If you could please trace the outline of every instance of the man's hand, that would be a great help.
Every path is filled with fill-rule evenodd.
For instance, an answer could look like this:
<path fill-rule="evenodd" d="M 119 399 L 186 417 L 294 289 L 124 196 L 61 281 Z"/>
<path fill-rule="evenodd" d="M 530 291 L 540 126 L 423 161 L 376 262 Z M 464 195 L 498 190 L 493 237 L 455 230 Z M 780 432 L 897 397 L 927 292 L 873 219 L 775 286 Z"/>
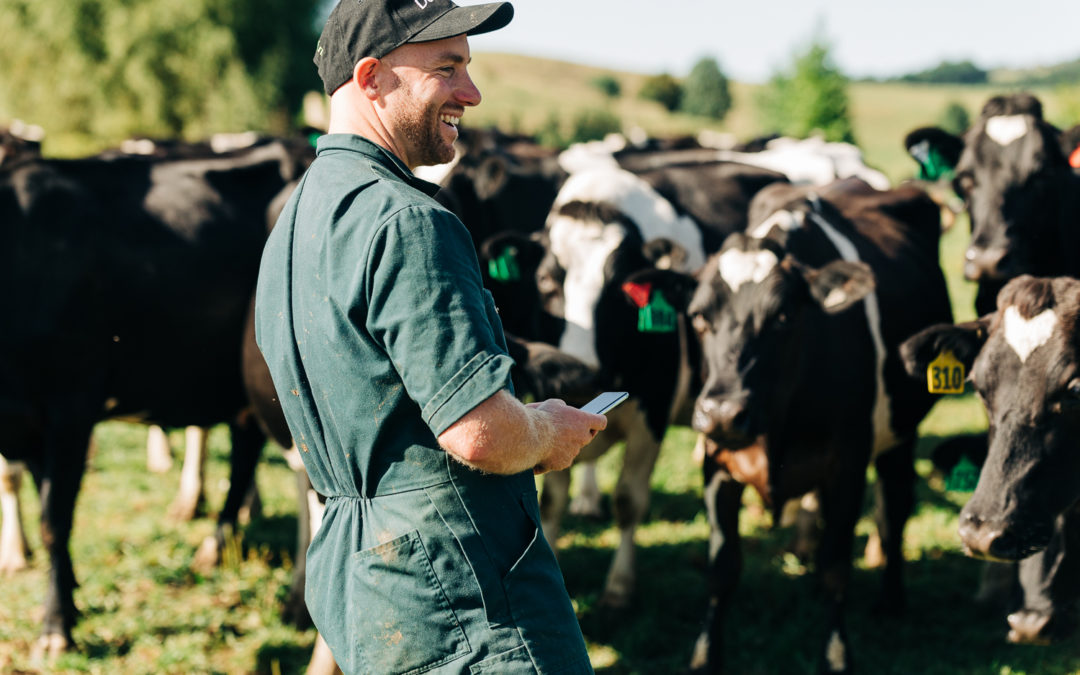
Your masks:
<path fill-rule="evenodd" d="M 555 440 L 547 457 L 535 466 L 533 470 L 537 475 L 552 471 L 561 470 L 570 467 L 581 449 L 591 441 L 599 431 L 607 426 L 606 416 L 584 412 L 566 404 L 561 399 L 549 399 L 542 402 L 529 404 L 525 407 L 546 414 L 555 428 Z"/>
<path fill-rule="evenodd" d="M 461 462 L 483 471 L 500 474 L 511 474 L 530 469 L 536 474 L 569 467 L 580 451 L 608 423 L 605 416 L 581 411 L 555 398 L 524 406 L 504 389 L 490 397 L 456 422 L 439 436 L 439 444 Z"/>

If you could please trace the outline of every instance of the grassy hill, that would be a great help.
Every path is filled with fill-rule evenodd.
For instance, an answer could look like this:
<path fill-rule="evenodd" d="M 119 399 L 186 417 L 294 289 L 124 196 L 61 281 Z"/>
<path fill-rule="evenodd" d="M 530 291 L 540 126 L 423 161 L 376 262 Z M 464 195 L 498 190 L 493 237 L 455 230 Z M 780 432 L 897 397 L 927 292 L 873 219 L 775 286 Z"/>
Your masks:
<path fill-rule="evenodd" d="M 475 52 L 470 70 L 484 97 L 481 106 L 466 113 L 465 124 L 475 126 L 495 125 L 507 131 L 536 133 L 553 115 L 566 122 L 587 108 L 607 108 L 621 119 L 626 129 L 640 127 L 655 136 L 693 134 L 705 129 L 731 133 L 743 140 L 771 132 L 761 125 L 755 102 L 758 85 L 732 82 L 734 108 L 722 123 L 669 112 L 657 103 L 638 99 L 637 93 L 648 75 L 617 71 L 554 60 L 501 53 Z M 866 161 L 898 181 L 912 176 L 916 166 L 901 146 L 905 133 L 919 126 L 936 124 L 950 102 L 962 103 L 974 119 L 988 97 L 1012 90 L 1006 86 L 952 86 L 893 83 L 856 82 L 849 89 L 856 139 L 865 152 Z M 1060 92 L 1050 87 L 1033 90 L 1042 99 L 1047 117 L 1062 126 L 1070 126 L 1080 119 L 1069 121 L 1066 103 L 1059 102 Z M 612 76 L 621 84 L 622 96 L 610 101 L 590 83 L 600 75 Z"/>

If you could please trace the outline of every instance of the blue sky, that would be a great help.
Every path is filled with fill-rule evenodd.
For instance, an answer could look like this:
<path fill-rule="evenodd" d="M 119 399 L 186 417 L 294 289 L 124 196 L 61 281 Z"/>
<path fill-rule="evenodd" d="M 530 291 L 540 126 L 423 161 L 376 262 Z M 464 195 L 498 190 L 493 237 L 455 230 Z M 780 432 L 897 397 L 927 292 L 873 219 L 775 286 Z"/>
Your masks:
<path fill-rule="evenodd" d="M 833 61 L 849 76 L 891 76 L 929 68 L 945 60 L 971 60 L 982 67 L 1024 67 L 1080 59 L 1080 0 L 905 0 L 896 3 L 877 0 L 628 0 L 514 0 L 515 18 L 507 28 L 470 39 L 473 52 L 501 51 L 534 55 L 637 72 L 685 75 L 700 57 L 712 56 L 732 80 L 762 83 L 819 33 L 829 41 Z M 457 0 L 460 5 L 478 4 L 473 0 Z"/>

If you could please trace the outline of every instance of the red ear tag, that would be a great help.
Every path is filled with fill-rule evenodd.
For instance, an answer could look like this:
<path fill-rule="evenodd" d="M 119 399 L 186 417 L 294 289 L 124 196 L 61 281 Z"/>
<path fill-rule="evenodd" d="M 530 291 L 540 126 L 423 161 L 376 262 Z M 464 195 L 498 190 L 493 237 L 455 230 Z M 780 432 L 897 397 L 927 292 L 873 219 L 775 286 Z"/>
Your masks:
<path fill-rule="evenodd" d="M 1080 169 L 1080 145 L 1074 149 L 1069 158 L 1069 163 L 1071 167 L 1076 169 Z"/>
<path fill-rule="evenodd" d="M 652 283 L 640 283 L 626 282 L 621 287 L 624 292 L 635 304 L 639 309 L 648 306 Z"/>

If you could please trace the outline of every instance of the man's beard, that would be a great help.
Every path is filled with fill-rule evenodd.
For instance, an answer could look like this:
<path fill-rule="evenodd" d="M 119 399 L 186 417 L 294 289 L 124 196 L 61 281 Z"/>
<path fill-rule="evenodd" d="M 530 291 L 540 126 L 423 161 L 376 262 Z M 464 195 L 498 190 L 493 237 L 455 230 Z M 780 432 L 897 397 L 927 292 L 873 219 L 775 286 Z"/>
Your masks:
<path fill-rule="evenodd" d="M 447 163 L 453 159 L 455 152 L 452 144 L 447 144 L 441 133 L 442 123 L 436 106 L 426 106 L 422 107 L 411 107 L 402 117 L 399 130 L 409 147 L 409 157 L 416 166 L 426 166 Z"/>

